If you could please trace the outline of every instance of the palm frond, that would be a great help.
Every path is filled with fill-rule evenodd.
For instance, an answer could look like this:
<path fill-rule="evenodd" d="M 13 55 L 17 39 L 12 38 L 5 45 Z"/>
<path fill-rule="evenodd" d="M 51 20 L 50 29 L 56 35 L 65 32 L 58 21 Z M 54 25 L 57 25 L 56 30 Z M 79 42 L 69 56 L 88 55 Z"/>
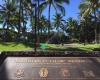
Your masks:
<path fill-rule="evenodd" d="M 47 6 L 48 5 L 47 2 L 43 2 L 43 3 L 39 5 L 40 10 L 41 14 L 42 12 Z"/>
<path fill-rule="evenodd" d="M 70 2 L 70 0 L 54 0 L 54 2 L 57 2 L 61 4 L 64 3 L 69 4 Z"/>
<path fill-rule="evenodd" d="M 65 8 L 60 4 L 56 4 L 58 8 L 65 17 Z"/>
<path fill-rule="evenodd" d="M 63 0 L 64 3 L 69 4 L 70 4 L 70 0 Z"/>

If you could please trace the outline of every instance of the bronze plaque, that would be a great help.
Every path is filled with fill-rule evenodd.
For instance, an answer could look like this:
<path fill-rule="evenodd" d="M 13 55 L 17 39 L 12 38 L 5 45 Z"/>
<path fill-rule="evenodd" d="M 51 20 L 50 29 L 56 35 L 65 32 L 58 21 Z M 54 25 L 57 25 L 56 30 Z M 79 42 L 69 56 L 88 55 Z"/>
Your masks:
<path fill-rule="evenodd" d="M 7 58 L 6 58 L 4 62 L 0 67 L 0 80 L 100 80 L 100 57 L 9 57 Z"/>

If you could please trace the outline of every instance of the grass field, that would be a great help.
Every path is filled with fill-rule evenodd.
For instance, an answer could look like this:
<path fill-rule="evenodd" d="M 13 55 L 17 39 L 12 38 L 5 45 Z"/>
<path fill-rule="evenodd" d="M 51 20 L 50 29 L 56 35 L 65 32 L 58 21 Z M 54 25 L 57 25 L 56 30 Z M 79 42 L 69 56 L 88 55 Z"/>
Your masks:
<path fill-rule="evenodd" d="M 75 43 L 77 44 L 73 43 L 75 44 L 63 44 L 65 45 L 58 44 L 42 44 L 44 43 L 40 44 L 40 45 L 39 49 L 48 50 L 52 50 L 65 51 L 92 51 L 96 49 L 96 50 L 100 50 L 100 44 L 86 44 L 86 45 Z M 33 50 L 34 46 L 34 44 L 30 44 L 26 43 L 28 44 L 24 43 L 20 43 L 10 42 L 4 43 L 6 42 L 0 42 L 0 51 L 13 51 L 26 50 Z"/>
<path fill-rule="evenodd" d="M 42 47 L 45 49 L 53 50 L 64 51 L 92 51 L 99 50 L 100 52 L 100 44 L 89 44 L 83 45 L 85 44 L 72 43 L 74 44 L 65 44 L 63 45 L 59 44 L 61 45 L 51 44 L 44 44 L 46 45 Z"/>
<path fill-rule="evenodd" d="M 62 51 L 60 50 L 65 51 L 92 51 L 99 50 L 100 52 L 100 44 L 85 44 L 87 45 L 81 44 L 65 44 L 62 46 L 63 45 L 59 45 L 49 44 L 48 47 L 48 49 L 54 50 L 58 50 Z"/>
<path fill-rule="evenodd" d="M 13 51 L 26 50 L 32 50 L 32 45 L 28 44 L 20 43 L 10 42 L 6 42 L 8 43 L 2 42 L 4 43 L 0 43 L 0 51 Z"/>

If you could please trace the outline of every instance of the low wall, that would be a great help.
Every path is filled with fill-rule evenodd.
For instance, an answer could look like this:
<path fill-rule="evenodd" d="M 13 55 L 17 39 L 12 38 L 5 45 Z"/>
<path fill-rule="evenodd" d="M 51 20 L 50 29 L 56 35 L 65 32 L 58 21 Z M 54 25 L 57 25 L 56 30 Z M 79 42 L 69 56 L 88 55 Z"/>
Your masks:
<path fill-rule="evenodd" d="M 19 56 L 20 57 L 21 55 L 21 57 L 23 56 L 26 57 L 24 56 L 29 57 L 27 56 L 34 57 L 100 57 L 100 51 L 93 51 L 89 52 L 79 51 L 36 51 L 38 52 L 30 51 L 3 51 L 5 52 L 1 52 L 0 56 L 16 56 L 14 57 Z"/>

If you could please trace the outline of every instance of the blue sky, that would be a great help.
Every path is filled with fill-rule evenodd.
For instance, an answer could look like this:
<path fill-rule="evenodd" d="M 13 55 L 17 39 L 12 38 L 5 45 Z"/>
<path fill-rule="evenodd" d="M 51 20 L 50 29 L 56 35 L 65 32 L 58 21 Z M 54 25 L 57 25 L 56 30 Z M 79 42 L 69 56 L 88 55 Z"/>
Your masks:
<path fill-rule="evenodd" d="M 82 0 L 70 0 L 70 4 L 68 6 L 67 4 L 63 4 L 63 6 L 64 6 L 66 11 L 66 15 L 65 15 L 64 19 L 66 19 L 70 17 L 73 17 L 74 19 L 78 19 L 78 15 L 79 11 L 78 7 L 81 1 Z M 43 11 L 43 15 L 47 16 L 45 17 L 48 18 L 48 8 L 47 8 Z M 55 11 L 52 7 L 51 12 L 51 19 L 53 19 L 55 12 Z M 0 4 L 2 4 L 2 0 L 0 0 Z"/>
<path fill-rule="evenodd" d="M 70 4 L 69 5 L 65 4 L 63 4 L 64 8 L 65 6 L 66 14 L 64 18 L 66 19 L 70 17 L 73 17 L 74 19 L 78 19 L 79 8 L 78 10 L 78 8 L 81 1 L 82 0 L 70 0 Z M 45 9 L 47 10 L 44 10 L 43 14 L 48 18 L 48 8 Z M 51 12 L 51 19 L 52 19 L 55 13 L 55 11 L 52 7 Z"/>

